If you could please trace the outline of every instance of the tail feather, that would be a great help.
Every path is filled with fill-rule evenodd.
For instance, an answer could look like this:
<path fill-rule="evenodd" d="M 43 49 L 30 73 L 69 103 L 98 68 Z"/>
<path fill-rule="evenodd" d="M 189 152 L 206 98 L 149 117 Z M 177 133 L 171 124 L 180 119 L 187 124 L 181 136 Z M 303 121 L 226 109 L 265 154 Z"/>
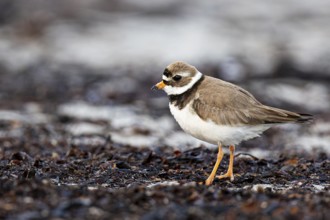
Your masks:
<path fill-rule="evenodd" d="M 302 113 L 298 113 L 300 117 L 301 118 L 298 118 L 297 122 L 302 123 L 309 122 L 313 120 L 313 116 L 309 114 Z"/>
<path fill-rule="evenodd" d="M 269 113 L 267 118 L 265 121 L 265 123 L 291 123 L 289 122 L 298 123 L 302 123 L 309 122 L 313 120 L 313 116 L 309 114 L 299 113 L 289 111 L 272 107 L 268 107 L 268 105 L 266 108 Z"/>

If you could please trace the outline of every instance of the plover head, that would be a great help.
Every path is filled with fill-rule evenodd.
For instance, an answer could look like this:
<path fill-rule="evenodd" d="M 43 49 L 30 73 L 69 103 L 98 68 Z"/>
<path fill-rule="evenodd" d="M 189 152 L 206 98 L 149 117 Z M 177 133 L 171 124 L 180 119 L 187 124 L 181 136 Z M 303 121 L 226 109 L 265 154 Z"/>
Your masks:
<path fill-rule="evenodd" d="M 201 73 L 193 66 L 183 62 L 179 61 L 177 62 L 172 63 L 165 68 L 164 73 L 163 71 L 162 81 L 156 84 L 153 88 L 162 89 L 168 94 L 166 95 L 179 95 L 185 92 L 191 88 L 192 88 L 195 83 L 202 77 L 202 73 Z"/>

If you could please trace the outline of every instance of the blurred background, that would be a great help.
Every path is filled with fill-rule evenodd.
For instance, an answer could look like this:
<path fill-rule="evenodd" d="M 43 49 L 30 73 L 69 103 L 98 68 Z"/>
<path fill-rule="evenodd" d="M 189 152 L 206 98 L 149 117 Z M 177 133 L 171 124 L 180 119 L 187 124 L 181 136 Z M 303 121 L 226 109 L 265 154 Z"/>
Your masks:
<path fill-rule="evenodd" d="M 259 0 L 224 0 L 220 1 L 174 0 L 137 1 L 129 0 L 59 0 L 55 1 L 37 0 L 1 0 L 0 5 L 0 117 L 3 125 L 0 135 L 5 136 L 20 136 L 21 127 L 13 126 L 13 121 L 23 124 L 44 125 L 51 127 L 63 127 L 65 135 L 98 134 L 110 134 L 112 139 L 116 143 L 153 147 L 163 145 L 168 145 L 180 148 L 187 146 L 198 146 L 202 143 L 190 137 L 180 131 L 174 120 L 169 114 L 167 97 L 161 92 L 151 92 L 150 87 L 160 80 L 164 68 L 170 63 L 177 60 L 185 61 L 197 67 L 200 71 L 238 84 L 249 90 L 259 99 L 266 104 L 317 115 L 313 124 L 304 127 L 290 126 L 280 129 L 272 129 L 263 139 L 242 145 L 251 150 L 250 145 L 265 147 L 271 145 L 276 150 L 278 146 L 305 150 L 320 149 L 329 153 L 330 133 L 330 25 L 330 1 L 286 0 L 269 1 Z"/>

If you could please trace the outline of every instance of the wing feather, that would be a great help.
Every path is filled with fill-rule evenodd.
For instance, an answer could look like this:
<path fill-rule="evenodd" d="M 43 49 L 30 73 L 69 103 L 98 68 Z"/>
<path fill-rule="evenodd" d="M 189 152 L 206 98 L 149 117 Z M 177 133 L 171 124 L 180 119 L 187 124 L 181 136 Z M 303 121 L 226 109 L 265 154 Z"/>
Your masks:
<path fill-rule="evenodd" d="M 207 77 L 203 83 L 203 87 L 200 88 L 196 97 L 193 101 L 192 107 L 203 120 L 210 120 L 217 124 L 233 126 L 238 125 L 251 125 L 294 122 L 301 122 L 310 120 L 311 116 L 288 111 L 264 105 L 257 101 L 254 96 L 245 90 L 237 86 L 227 82 L 209 77 Z"/>

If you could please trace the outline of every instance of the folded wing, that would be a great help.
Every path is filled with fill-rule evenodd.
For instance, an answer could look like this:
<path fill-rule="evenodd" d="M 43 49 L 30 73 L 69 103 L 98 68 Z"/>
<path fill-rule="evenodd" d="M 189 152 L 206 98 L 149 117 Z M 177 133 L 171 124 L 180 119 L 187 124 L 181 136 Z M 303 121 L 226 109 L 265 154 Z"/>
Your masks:
<path fill-rule="evenodd" d="M 252 94 L 241 88 L 232 84 L 219 80 L 216 81 L 207 79 L 205 80 L 206 87 L 200 89 L 196 99 L 194 99 L 192 107 L 203 120 L 210 120 L 217 124 L 236 126 L 268 124 L 273 124 L 293 122 L 299 122 L 299 123 L 311 120 L 313 116 L 306 114 L 302 114 L 288 111 L 272 107 L 266 106 L 262 104 L 254 98 Z M 220 86 L 222 90 L 218 90 Z"/>

